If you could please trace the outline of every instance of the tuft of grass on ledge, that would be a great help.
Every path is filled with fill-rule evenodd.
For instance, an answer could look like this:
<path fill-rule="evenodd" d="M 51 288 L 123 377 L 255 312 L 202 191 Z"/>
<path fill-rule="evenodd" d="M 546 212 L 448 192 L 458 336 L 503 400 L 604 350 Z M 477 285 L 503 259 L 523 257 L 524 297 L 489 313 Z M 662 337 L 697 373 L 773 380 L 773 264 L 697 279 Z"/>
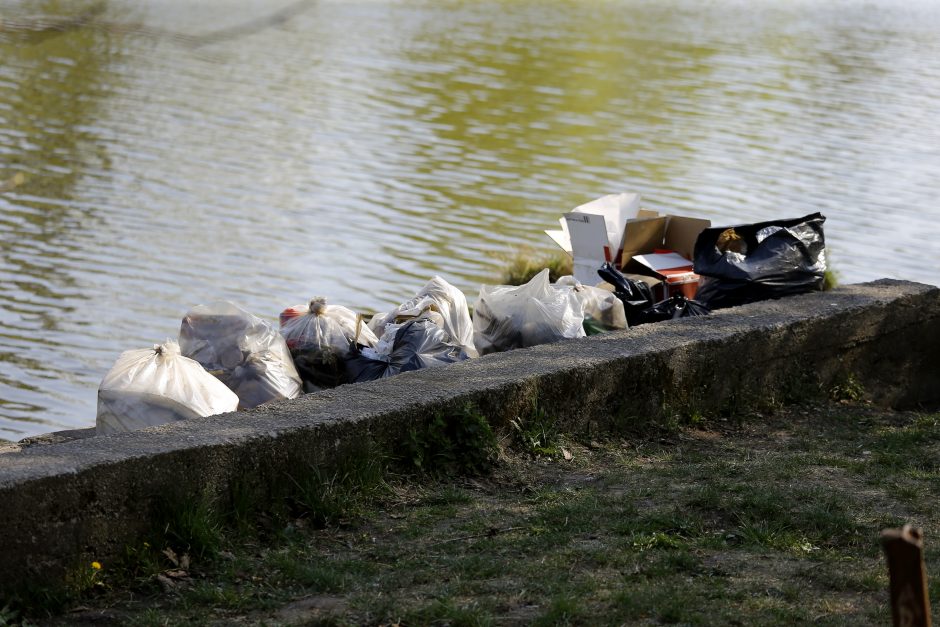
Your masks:
<path fill-rule="evenodd" d="M 548 253 L 538 253 L 530 248 L 522 248 L 513 254 L 501 255 L 500 259 L 506 263 L 501 276 L 502 285 L 523 285 L 544 269 L 548 267 L 550 281 L 554 283 L 560 277 L 572 274 L 573 269 L 571 256 L 560 250 Z"/>

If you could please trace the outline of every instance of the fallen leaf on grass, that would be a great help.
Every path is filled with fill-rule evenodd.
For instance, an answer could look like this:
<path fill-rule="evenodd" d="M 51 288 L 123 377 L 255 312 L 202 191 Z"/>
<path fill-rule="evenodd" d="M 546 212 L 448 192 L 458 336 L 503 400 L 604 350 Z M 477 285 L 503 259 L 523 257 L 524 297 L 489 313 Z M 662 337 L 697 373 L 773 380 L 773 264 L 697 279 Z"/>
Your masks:
<path fill-rule="evenodd" d="M 180 569 L 166 570 L 162 574 L 167 577 L 176 580 L 188 579 L 190 575 L 188 571 Z"/>
<path fill-rule="evenodd" d="M 190 582 L 190 575 L 188 571 L 181 569 L 170 569 L 158 574 L 156 578 L 159 583 L 166 593 L 175 590 L 186 585 Z"/>
<path fill-rule="evenodd" d="M 161 586 L 165 592 L 170 592 L 175 590 L 178 588 L 178 584 L 173 580 L 169 578 L 162 574 L 158 574 L 156 577 L 157 581 Z"/>
<path fill-rule="evenodd" d="M 168 547 L 161 552 L 165 555 L 172 565 L 176 566 L 180 565 L 179 559 L 177 555 L 173 549 Z"/>

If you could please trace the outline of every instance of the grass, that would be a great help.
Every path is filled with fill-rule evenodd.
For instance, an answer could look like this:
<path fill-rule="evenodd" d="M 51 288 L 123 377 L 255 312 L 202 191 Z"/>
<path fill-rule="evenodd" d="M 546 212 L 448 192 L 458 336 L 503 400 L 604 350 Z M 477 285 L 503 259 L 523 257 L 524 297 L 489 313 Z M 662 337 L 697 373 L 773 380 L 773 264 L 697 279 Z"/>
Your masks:
<path fill-rule="evenodd" d="M 529 436 L 520 441 L 507 438 L 496 462 L 488 452 L 486 467 L 453 464 L 480 433 L 433 426 L 413 440 L 451 449 L 435 473 L 393 472 L 383 475 L 381 488 L 352 498 L 358 505 L 321 521 L 298 508 L 271 533 L 253 537 L 224 526 L 215 552 L 194 553 L 187 575 L 176 585 L 161 588 L 150 574 L 130 580 L 102 570 L 105 587 L 80 600 L 83 610 L 43 619 L 48 624 L 75 624 L 105 614 L 118 623 L 145 625 L 190 624 L 431 625 L 786 624 L 816 622 L 835 625 L 886 624 L 889 620 L 886 571 L 877 540 L 880 529 L 909 522 L 925 529 L 929 572 L 936 572 L 940 553 L 940 514 L 934 506 L 940 493 L 940 415 L 888 412 L 844 401 L 783 409 L 759 422 L 710 422 L 657 435 L 604 442 L 581 442 L 562 434 L 572 459 L 533 453 Z M 344 484 L 347 473 L 321 475 L 319 484 Z M 940 603 L 940 578 L 930 584 L 932 605 Z M 476 425 L 471 409 L 464 427 Z M 531 424 L 545 418 L 534 412 Z"/>
<path fill-rule="evenodd" d="M 465 406 L 447 415 L 437 414 L 420 429 L 410 429 L 402 446 L 402 450 L 396 461 L 399 468 L 420 471 L 437 477 L 455 474 L 484 474 L 491 468 L 497 457 L 497 439 L 486 418 L 470 406 Z"/>
<path fill-rule="evenodd" d="M 561 443 L 562 439 L 556 419 L 549 417 L 541 408 L 535 408 L 529 416 L 520 416 L 510 421 L 513 448 L 534 457 L 545 456 L 556 456 L 562 453 Z"/>
<path fill-rule="evenodd" d="M 524 285 L 545 268 L 549 268 L 549 279 L 553 284 L 562 276 L 571 275 L 573 271 L 573 264 L 571 256 L 561 251 L 556 251 L 549 253 L 536 253 L 533 249 L 525 248 L 513 254 L 502 257 L 505 264 L 501 277 L 502 285 Z"/>

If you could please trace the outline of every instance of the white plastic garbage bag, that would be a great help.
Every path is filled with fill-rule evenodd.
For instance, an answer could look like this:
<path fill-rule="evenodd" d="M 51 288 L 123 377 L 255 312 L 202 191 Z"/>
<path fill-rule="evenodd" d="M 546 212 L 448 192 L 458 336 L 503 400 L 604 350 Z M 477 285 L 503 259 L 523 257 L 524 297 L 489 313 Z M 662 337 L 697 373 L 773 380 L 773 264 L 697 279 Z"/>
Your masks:
<path fill-rule="evenodd" d="M 585 318 L 591 318 L 605 328 L 610 330 L 627 328 L 627 322 L 623 303 L 617 297 L 614 293 L 604 289 L 583 285 L 571 275 L 560 277 L 554 285 L 558 287 L 571 287 L 581 303 Z"/>
<path fill-rule="evenodd" d="M 549 270 L 545 269 L 523 286 L 481 286 L 479 298 L 474 306 L 473 319 L 475 345 L 480 354 L 484 354 L 547 343 L 567 338 L 585 337 L 582 306 L 573 288 L 564 286 L 554 287 L 549 283 Z"/>
<path fill-rule="evenodd" d="M 284 336 L 292 358 L 307 392 L 333 387 L 348 382 L 345 364 L 354 346 L 373 347 L 379 339 L 356 313 L 345 307 L 337 305 L 327 305 L 326 298 L 316 297 L 306 305 L 298 305 L 284 310 L 280 315 L 280 332 Z"/>
<path fill-rule="evenodd" d="M 248 409 L 273 400 L 298 397 L 302 392 L 302 384 L 284 339 L 274 326 L 229 302 L 220 301 L 207 305 L 199 305 L 191 309 L 182 320 L 180 331 L 180 345 L 182 354 L 195 360 L 238 395 L 240 408 Z"/>
<path fill-rule="evenodd" d="M 98 435 L 129 431 L 199 416 L 208 416 L 237 410 L 238 396 L 207 372 L 198 362 L 180 355 L 180 347 L 176 342 L 169 340 L 150 349 L 129 350 L 121 354 L 99 386 L 96 426 Z"/>
<path fill-rule="evenodd" d="M 460 345 L 468 356 L 473 357 L 477 356 L 473 336 L 473 325 L 465 296 L 461 291 L 439 276 L 433 276 L 414 297 L 393 310 L 373 317 L 368 326 L 378 335 L 383 334 L 387 324 L 398 323 L 417 318 L 430 319 L 436 323 Z"/>

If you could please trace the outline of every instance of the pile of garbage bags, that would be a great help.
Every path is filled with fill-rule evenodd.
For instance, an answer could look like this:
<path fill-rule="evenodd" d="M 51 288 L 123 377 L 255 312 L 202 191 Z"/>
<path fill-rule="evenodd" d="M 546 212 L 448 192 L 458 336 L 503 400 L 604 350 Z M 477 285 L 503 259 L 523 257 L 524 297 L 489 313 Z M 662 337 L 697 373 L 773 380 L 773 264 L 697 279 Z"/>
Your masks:
<path fill-rule="evenodd" d="M 103 379 L 98 390 L 97 434 L 108 434 L 245 409 L 349 383 L 372 381 L 419 369 L 432 368 L 494 353 L 686 317 L 707 315 L 714 309 L 821 288 L 826 265 L 821 215 L 815 214 L 798 219 L 702 230 L 695 244 L 695 270 L 702 278 L 694 299 L 677 292 L 657 302 L 643 277 L 626 276 L 610 261 L 597 268 L 597 285 L 585 285 L 569 275 L 551 284 L 547 268 L 522 286 L 482 285 L 471 315 L 465 294 L 439 276 L 432 277 L 412 298 L 366 322 L 362 316 L 321 296 L 281 311 L 278 326 L 225 301 L 195 306 L 182 318 L 178 338 L 150 348 L 123 352 Z"/>

